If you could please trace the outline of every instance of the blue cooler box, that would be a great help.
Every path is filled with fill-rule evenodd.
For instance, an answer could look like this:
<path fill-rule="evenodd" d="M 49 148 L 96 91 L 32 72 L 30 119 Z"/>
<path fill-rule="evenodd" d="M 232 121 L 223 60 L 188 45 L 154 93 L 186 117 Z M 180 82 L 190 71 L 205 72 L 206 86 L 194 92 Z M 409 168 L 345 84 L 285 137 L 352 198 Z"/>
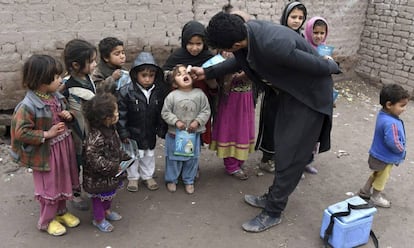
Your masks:
<path fill-rule="evenodd" d="M 336 218 L 334 220 L 333 232 L 327 242 L 334 248 L 349 248 L 361 245 L 367 243 L 369 239 L 373 219 L 373 215 L 378 210 L 374 207 L 371 208 L 358 210 L 352 209 L 350 215 Z M 325 231 L 329 224 L 331 215 L 338 212 L 344 212 L 348 210 L 348 204 L 357 205 L 366 204 L 367 202 L 358 196 L 356 196 L 330 206 L 326 209 L 324 211 L 320 233 L 321 238 L 324 239 Z"/>

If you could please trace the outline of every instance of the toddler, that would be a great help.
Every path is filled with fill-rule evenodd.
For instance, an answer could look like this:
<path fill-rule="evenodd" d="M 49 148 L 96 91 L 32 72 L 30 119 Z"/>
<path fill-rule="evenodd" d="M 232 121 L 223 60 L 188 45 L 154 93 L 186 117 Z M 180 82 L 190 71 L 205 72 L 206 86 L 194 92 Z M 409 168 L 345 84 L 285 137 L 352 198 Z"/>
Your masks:
<path fill-rule="evenodd" d="M 391 169 L 393 165 L 398 166 L 405 159 L 406 153 L 406 144 L 405 131 L 403 122 L 399 117 L 406 109 L 410 95 L 402 86 L 395 84 L 388 84 L 383 87 L 380 93 L 380 103 L 382 107 L 377 116 L 373 140 L 369 152 L 369 156 L 368 160 L 369 168 L 373 171 L 364 185 L 359 191 L 359 195 L 364 198 L 369 198 L 372 203 L 379 207 L 390 208 L 392 203 L 381 194 L 390 175 Z"/>
<path fill-rule="evenodd" d="M 79 225 L 79 219 L 67 211 L 66 200 L 71 199 L 73 195 L 72 188 L 79 188 L 79 181 L 74 146 L 70 132 L 65 123 L 73 121 L 73 116 L 66 108 L 64 97 L 57 90 L 62 82 L 61 74 L 63 70 L 61 64 L 53 58 L 47 55 L 32 55 L 25 63 L 23 69 L 23 86 L 28 88 L 25 98 L 16 106 L 11 123 L 11 133 L 12 155 L 15 161 L 22 166 L 33 169 L 34 193 L 40 204 L 40 216 L 37 224 L 39 229 L 47 231 L 50 235 L 59 236 L 67 232 L 63 224 L 69 227 L 75 227 Z"/>
<path fill-rule="evenodd" d="M 184 65 L 180 64 L 173 68 L 171 77 L 173 85 L 177 89 L 168 94 L 164 102 L 161 114 L 162 117 L 168 125 L 168 132 L 165 138 L 165 155 L 166 159 L 165 178 L 168 191 L 172 192 L 176 192 L 176 186 L 180 172 L 185 186 L 185 191 L 189 194 L 194 194 L 194 180 L 196 176 L 198 168 L 198 160 L 200 152 L 200 134 L 206 130 L 205 126 L 210 116 L 210 107 L 207 96 L 199 88 L 193 88 L 193 82 Z M 181 130 L 185 130 L 191 133 L 195 133 L 195 140 L 193 146 L 194 151 L 193 156 L 182 156 L 173 154 L 177 145 L 175 141 L 176 129 Z"/>
<path fill-rule="evenodd" d="M 111 206 L 112 200 L 116 194 L 116 190 L 121 184 L 121 178 L 116 176 L 120 169 L 120 162 L 131 158 L 121 150 L 121 142 L 114 125 L 118 122 L 118 109 L 115 96 L 109 93 L 97 94 L 97 95 L 89 101 L 84 103 L 83 108 L 84 116 L 88 121 L 90 128 L 90 132 L 85 141 L 83 154 L 85 162 L 83 174 L 83 186 L 88 195 L 92 199 L 93 215 L 93 219 L 92 224 L 98 228 L 101 232 L 109 232 L 113 231 L 114 227 L 109 221 L 116 221 L 121 220 L 122 216 L 116 212 L 111 210 Z"/>
<path fill-rule="evenodd" d="M 118 131 L 122 141 L 128 144 L 128 139 L 132 139 L 136 141 L 139 150 L 140 158 L 133 163 L 127 170 L 129 183 L 128 181 L 127 191 L 134 192 L 138 190 L 138 181 L 141 177 L 145 186 L 150 190 L 157 190 L 159 187 L 153 177 L 155 170 L 155 159 L 154 150 L 156 143 L 156 136 L 164 138 L 167 127 L 165 123 L 160 117 L 161 110 L 166 93 L 166 89 L 161 68 L 157 66 L 156 62 L 151 54 L 147 52 L 142 52 L 136 58 L 130 71 L 130 75 L 132 83 L 125 86 L 120 89 L 118 97 L 120 116 L 118 126 Z"/>

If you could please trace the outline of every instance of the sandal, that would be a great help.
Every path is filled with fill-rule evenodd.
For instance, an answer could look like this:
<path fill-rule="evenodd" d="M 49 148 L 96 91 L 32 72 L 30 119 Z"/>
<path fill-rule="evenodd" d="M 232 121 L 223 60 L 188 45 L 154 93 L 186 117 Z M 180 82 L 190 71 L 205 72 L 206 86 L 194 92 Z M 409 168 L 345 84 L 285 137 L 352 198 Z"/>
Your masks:
<path fill-rule="evenodd" d="M 110 213 L 106 215 L 106 219 L 110 220 L 111 221 L 118 221 L 122 219 L 122 216 L 118 213 L 114 211 L 111 211 Z"/>
<path fill-rule="evenodd" d="M 94 220 L 93 219 L 92 224 L 96 227 L 102 232 L 107 232 L 105 233 L 112 232 L 114 228 L 112 224 L 105 219 L 104 219 L 99 223 L 98 223 Z"/>
<path fill-rule="evenodd" d="M 55 220 L 62 224 L 66 225 L 68 227 L 72 228 L 77 226 L 81 223 L 80 222 L 79 218 L 75 216 L 68 212 L 64 213 L 66 214 L 61 215 L 57 215 L 55 218 Z"/>
<path fill-rule="evenodd" d="M 127 190 L 130 192 L 134 192 L 138 191 L 138 180 L 129 180 L 127 187 Z"/>
<path fill-rule="evenodd" d="M 159 187 L 156 181 L 152 178 L 151 178 L 147 180 L 145 180 L 143 181 L 144 185 L 150 190 L 153 191 L 159 189 Z"/>
<path fill-rule="evenodd" d="M 185 187 L 185 192 L 188 194 L 193 194 L 194 192 L 194 185 L 192 184 L 186 184 Z"/>
<path fill-rule="evenodd" d="M 66 233 L 66 228 L 61 224 L 57 221 L 56 220 L 52 220 L 49 224 L 47 229 L 47 233 L 53 236 L 60 236 Z"/>
<path fill-rule="evenodd" d="M 248 179 L 248 175 L 242 170 L 240 169 L 231 174 L 233 176 L 238 179 L 242 180 L 246 180 Z"/>

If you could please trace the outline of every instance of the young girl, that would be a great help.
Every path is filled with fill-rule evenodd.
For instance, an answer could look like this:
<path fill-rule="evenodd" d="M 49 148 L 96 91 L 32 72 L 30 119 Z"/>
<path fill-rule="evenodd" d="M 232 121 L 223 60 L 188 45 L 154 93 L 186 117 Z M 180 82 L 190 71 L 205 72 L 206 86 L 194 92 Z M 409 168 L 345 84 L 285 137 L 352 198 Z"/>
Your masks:
<path fill-rule="evenodd" d="M 109 232 L 113 231 L 114 227 L 109 221 L 118 221 L 123 217 L 116 212 L 111 210 L 111 202 L 116 193 L 116 189 L 120 186 L 121 180 L 115 175 L 120 171 L 120 162 L 131 158 L 120 149 L 121 145 L 120 139 L 116 131 L 115 126 L 118 120 L 118 109 L 115 96 L 109 93 L 97 94 L 97 95 L 89 101 L 84 103 L 83 108 L 84 115 L 89 124 L 90 130 L 88 137 L 85 141 L 84 154 L 85 163 L 83 174 L 83 185 L 84 189 L 92 199 L 93 215 L 93 219 L 92 224 L 98 228 L 101 232 Z"/>
<path fill-rule="evenodd" d="M 278 93 L 273 88 L 265 86 L 263 90 L 263 95 L 260 114 L 259 129 L 256 145 L 256 149 L 260 149 L 263 153 L 259 168 L 267 172 L 272 173 L 275 171 L 274 154 L 275 156 L 274 143 L 274 136 L 273 134 L 274 122 L 277 111 Z M 300 29 L 305 22 L 307 15 L 306 7 L 301 2 L 293 1 L 286 5 L 282 13 L 280 24 L 288 27 L 301 35 Z"/>
<path fill-rule="evenodd" d="M 74 39 L 67 43 L 64 50 L 64 60 L 67 71 L 70 76 L 65 83 L 64 94 L 67 97 L 71 113 L 75 116 L 76 121 L 71 126 L 73 137 L 75 144 L 79 173 L 81 166 L 85 163 L 82 160 L 82 143 L 87 135 L 87 126 L 81 110 L 82 104 L 86 101 L 90 100 L 96 93 L 95 85 L 89 75 L 92 73 L 96 66 L 96 62 L 97 50 L 93 45 L 86 41 L 78 39 Z M 75 196 L 72 202 L 72 205 L 79 210 L 89 210 L 89 205 L 81 196 L 81 192 L 79 191 L 74 193 Z"/>
<path fill-rule="evenodd" d="M 212 136 L 212 140 L 209 149 L 216 151 L 218 157 L 223 159 L 224 165 L 227 173 L 241 180 L 245 180 L 249 178 L 242 168 L 244 161 L 248 159 L 248 154 L 254 152 L 255 134 L 255 115 L 252 90 L 252 84 L 243 73 L 236 73 L 225 77 L 223 85 L 220 89 L 217 114 L 214 118 Z M 222 52 L 223 57 L 228 57 L 233 56 L 232 53 Z M 233 113 L 239 113 L 236 115 Z"/>
<path fill-rule="evenodd" d="M 185 191 L 189 194 L 194 193 L 194 180 L 197 173 L 198 165 L 198 161 L 200 150 L 200 134 L 206 130 L 205 126 L 210 116 L 210 107 L 206 95 L 199 89 L 193 87 L 191 78 L 187 71 L 185 66 L 181 64 L 173 68 L 172 73 L 172 83 L 177 89 L 171 92 L 166 98 L 161 113 L 161 115 L 168 125 L 168 132 L 165 141 L 165 155 L 166 159 L 165 180 L 167 184 L 167 189 L 171 192 L 175 192 L 179 175 L 182 173 L 182 179 L 185 185 Z M 176 145 L 175 139 L 176 129 L 182 130 L 186 130 L 190 133 L 195 133 L 195 140 L 193 145 L 194 151 L 193 156 L 185 156 L 175 155 Z"/>
<path fill-rule="evenodd" d="M 328 25 L 327 21 L 323 18 L 318 16 L 314 17 L 313 17 L 306 23 L 305 28 L 305 39 L 316 49 L 319 45 L 324 44 L 325 44 L 327 38 L 328 32 Z"/>
<path fill-rule="evenodd" d="M 79 188 L 79 183 L 74 146 L 70 132 L 65 123 L 73 120 L 71 113 L 67 111 L 63 99 L 65 98 L 57 90 L 61 83 L 62 66 L 58 61 L 47 55 L 34 55 L 25 62 L 23 69 L 23 86 L 29 89 L 25 97 L 15 108 L 11 125 L 12 156 L 20 165 L 33 169 L 34 188 L 35 198 L 40 202 L 40 217 L 38 221 L 38 229 L 47 231 L 50 235 L 57 236 L 65 234 L 66 229 L 61 223 L 69 227 L 76 227 L 80 222 L 78 218 L 66 211 L 66 200 L 73 198 L 72 188 Z"/>

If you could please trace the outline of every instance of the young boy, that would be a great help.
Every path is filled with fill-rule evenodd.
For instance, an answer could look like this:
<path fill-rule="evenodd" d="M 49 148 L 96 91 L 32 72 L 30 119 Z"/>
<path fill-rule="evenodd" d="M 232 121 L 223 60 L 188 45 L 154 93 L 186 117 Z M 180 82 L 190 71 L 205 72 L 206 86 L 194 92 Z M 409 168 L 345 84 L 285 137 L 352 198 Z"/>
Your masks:
<path fill-rule="evenodd" d="M 123 75 L 128 76 L 126 71 L 121 68 L 125 64 L 126 58 L 123 42 L 115 37 L 108 37 L 101 40 L 98 45 L 100 56 L 100 61 L 94 71 L 92 77 L 96 85 L 97 89 L 102 91 L 114 93 L 117 88 L 119 82 L 118 81 Z"/>
<path fill-rule="evenodd" d="M 138 190 L 138 180 L 141 178 L 146 186 L 150 190 L 157 190 L 159 187 L 157 183 L 153 178 L 155 170 L 155 163 L 154 150 L 156 143 L 156 136 L 164 138 L 166 131 L 166 125 L 162 120 L 160 114 L 166 92 L 163 80 L 163 72 L 159 66 L 158 67 L 151 53 L 143 52 L 137 56 L 129 73 L 132 82 L 120 88 L 118 97 L 119 113 L 118 131 L 121 139 L 124 143 L 128 143 L 128 139 L 132 139 L 136 141 L 139 149 L 140 159 L 135 161 L 127 171 L 129 183 L 128 182 L 127 191 L 134 192 Z"/>
<path fill-rule="evenodd" d="M 359 195 L 364 198 L 369 198 L 372 203 L 379 207 L 387 208 L 391 207 L 391 202 L 385 198 L 381 194 L 390 175 L 390 172 L 393 165 L 397 166 L 405 159 L 406 153 L 406 147 L 405 131 L 403 121 L 398 117 L 405 111 L 410 97 L 408 91 L 401 86 L 396 84 L 388 84 L 383 87 L 380 93 L 380 103 L 382 107 L 377 116 L 376 124 L 372 144 L 369 153 L 369 157 L 368 161 L 369 167 L 373 172 L 369 177 L 363 188 L 360 189 Z"/>
<path fill-rule="evenodd" d="M 168 133 L 165 140 L 166 158 L 165 179 L 168 191 L 172 192 L 176 192 L 176 186 L 180 172 L 185 186 L 185 191 L 189 194 L 194 194 L 194 180 L 196 176 L 198 168 L 198 161 L 200 150 L 200 134 L 206 130 L 206 124 L 209 119 L 211 112 L 208 99 L 201 89 L 193 88 L 193 82 L 184 65 L 180 64 L 173 68 L 172 73 L 172 80 L 173 86 L 177 88 L 166 97 L 161 114 L 162 117 L 168 125 Z M 182 130 L 186 130 L 190 133 L 196 133 L 193 146 L 193 156 L 184 156 L 173 154 L 180 142 L 175 142 L 176 129 Z"/>

